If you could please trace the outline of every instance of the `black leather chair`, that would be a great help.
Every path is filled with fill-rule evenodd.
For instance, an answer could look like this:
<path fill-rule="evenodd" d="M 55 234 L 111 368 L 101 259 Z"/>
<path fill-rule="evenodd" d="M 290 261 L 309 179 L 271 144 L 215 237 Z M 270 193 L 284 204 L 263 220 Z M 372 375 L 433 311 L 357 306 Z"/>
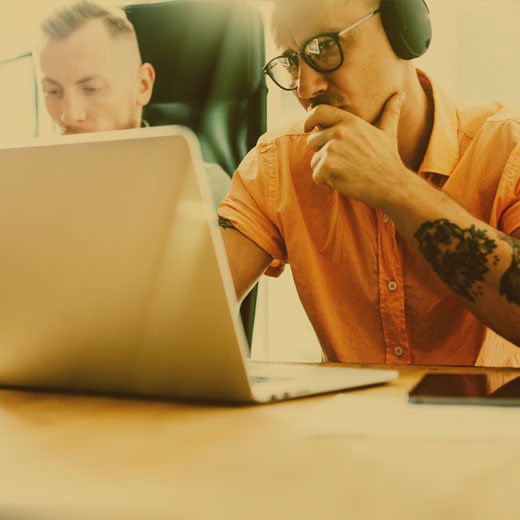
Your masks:
<path fill-rule="evenodd" d="M 247 152 L 255 145 L 258 138 L 266 129 L 266 87 L 264 75 L 261 70 L 265 58 L 263 22 L 260 13 L 248 3 L 240 1 L 210 0 L 175 0 L 168 2 L 128 5 L 125 10 L 136 31 L 143 60 L 152 64 L 156 71 L 156 81 L 151 101 L 144 110 L 143 117 L 152 126 L 179 124 L 190 127 L 198 136 L 204 159 L 209 162 L 217 162 L 231 176 Z M 242 303 L 241 313 L 246 335 L 251 345 L 256 299 L 256 287 Z"/>

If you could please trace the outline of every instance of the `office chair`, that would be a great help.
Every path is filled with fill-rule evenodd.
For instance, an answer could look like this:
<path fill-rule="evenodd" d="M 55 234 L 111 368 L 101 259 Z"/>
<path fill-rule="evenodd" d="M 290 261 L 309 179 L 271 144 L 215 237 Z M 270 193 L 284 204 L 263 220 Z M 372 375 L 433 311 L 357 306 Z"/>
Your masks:
<path fill-rule="evenodd" d="M 173 0 L 168 2 L 129 5 L 124 9 L 135 28 L 143 61 L 152 63 L 156 71 L 156 80 L 151 100 L 143 112 L 143 118 L 152 126 L 178 124 L 188 126 L 197 134 L 205 161 L 218 163 L 229 175 L 233 173 L 244 156 L 256 143 L 258 137 L 266 131 L 266 87 L 264 75 L 261 70 L 265 57 L 263 23 L 260 13 L 249 4 L 242 1 L 210 0 Z M 256 286 L 241 305 L 241 315 L 247 338 L 251 346 L 257 290 Z"/>

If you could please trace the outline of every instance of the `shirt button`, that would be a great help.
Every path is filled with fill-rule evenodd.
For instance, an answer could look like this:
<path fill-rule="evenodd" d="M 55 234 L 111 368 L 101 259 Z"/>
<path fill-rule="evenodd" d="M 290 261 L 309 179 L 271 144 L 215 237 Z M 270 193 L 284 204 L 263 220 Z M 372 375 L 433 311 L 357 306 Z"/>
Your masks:
<path fill-rule="evenodd" d="M 395 347 L 394 348 L 394 353 L 397 357 L 401 357 L 403 355 L 404 351 L 404 350 L 401 346 L 397 346 Z"/>
<path fill-rule="evenodd" d="M 398 284 L 394 281 L 390 281 L 387 286 L 390 291 L 394 291 L 397 290 L 398 286 Z"/>
<path fill-rule="evenodd" d="M 385 213 L 382 218 L 383 222 L 386 223 L 389 221 L 389 216 Z"/>

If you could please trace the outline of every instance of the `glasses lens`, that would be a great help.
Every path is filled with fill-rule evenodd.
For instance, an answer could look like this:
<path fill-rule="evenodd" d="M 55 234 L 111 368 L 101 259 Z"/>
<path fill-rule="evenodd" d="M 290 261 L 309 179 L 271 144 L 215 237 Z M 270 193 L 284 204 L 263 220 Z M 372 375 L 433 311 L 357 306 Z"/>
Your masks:
<path fill-rule="evenodd" d="M 292 90 L 297 87 L 298 73 L 298 66 L 297 57 L 280 56 L 280 57 L 275 58 L 266 66 L 266 71 L 271 78 L 282 88 L 288 90 Z"/>
<path fill-rule="evenodd" d="M 308 62 L 317 70 L 321 72 L 331 71 L 339 67 L 342 61 L 342 53 L 337 40 L 329 36 L 320 36 L 309 41 L 305 47 L 304 54 Z"/>

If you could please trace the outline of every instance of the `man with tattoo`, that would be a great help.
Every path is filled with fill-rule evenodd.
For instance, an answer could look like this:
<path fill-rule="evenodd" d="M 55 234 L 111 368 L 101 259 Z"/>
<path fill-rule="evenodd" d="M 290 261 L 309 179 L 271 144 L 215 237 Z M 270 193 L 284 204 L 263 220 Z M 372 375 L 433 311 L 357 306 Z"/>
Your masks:
<path fill-rule="evenodd" d="M 386 0 L 324 0 L 319 6 L 312 0 L 276 0 L 273 16 L 273 33 L 281 54 L 263 69 L 283 88 L 293 91 L 308 114 L 304 122 L 264 135 L 238 168 L 229 194 L 219 208 L 223 236 L 238 297 L 242 297 L 262 273 L 275 276 L 290 262 L 298 293 L 328 359 L 343 362 L 446 364 L 464 365 L 485 364 L 520 366 L 520 284 L 520 113 L 496 103 L 480 106 L 457 105 L 424 73 L 415 69 L 412 59 L 400 57 L 385 25 L 384 11 L 400 3 Z M 407 5 L 419 7 L 420 0 L 408 0 Z"/>

